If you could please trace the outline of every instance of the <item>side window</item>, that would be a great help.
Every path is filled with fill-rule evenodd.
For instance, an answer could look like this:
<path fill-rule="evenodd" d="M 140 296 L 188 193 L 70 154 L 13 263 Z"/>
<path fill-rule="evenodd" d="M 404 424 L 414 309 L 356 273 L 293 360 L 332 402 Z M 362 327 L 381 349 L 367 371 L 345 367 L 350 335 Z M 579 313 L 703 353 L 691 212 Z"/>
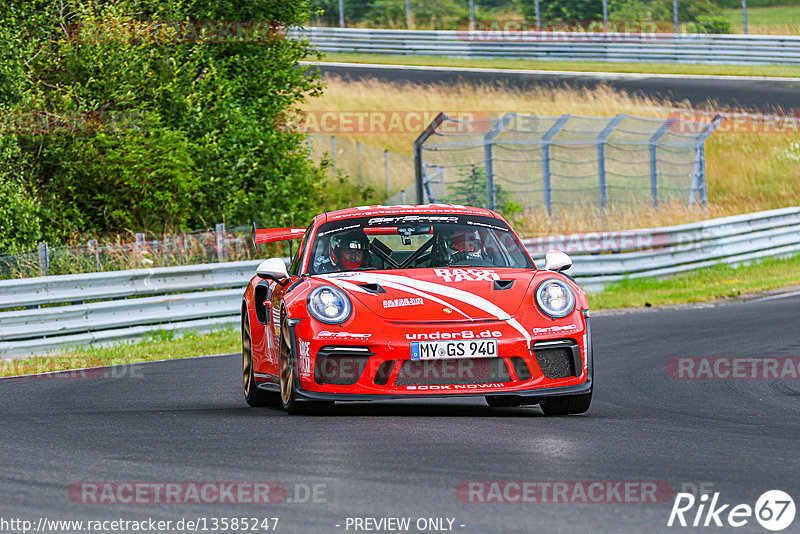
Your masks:
<path fill-rule="evenodd" d="M 292 260 L 292 262 L 289 269 L 289 273 L 294 276 L 298 276 L 299 272 L 306 243 L 311 231 L 312 224 L 306 230 L 302 239 L 299 246 L 297 253 Z"/>

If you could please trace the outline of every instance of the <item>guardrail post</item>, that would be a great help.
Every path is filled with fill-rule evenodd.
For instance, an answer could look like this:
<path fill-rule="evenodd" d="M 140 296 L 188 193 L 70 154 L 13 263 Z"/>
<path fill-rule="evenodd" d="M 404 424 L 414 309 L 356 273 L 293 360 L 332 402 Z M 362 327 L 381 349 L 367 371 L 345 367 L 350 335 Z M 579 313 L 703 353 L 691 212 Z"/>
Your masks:
<path fill-rule="evenodd" d="M 424 184 L 424 175 L 422 153 L 424 143 L 448 117 L 444 112 L 440 112 L 418 137 L 413 144 L 413 148 L 415 172 L 416 200 L 416 204 L 425 204 L 426 199 Z"/>
<path fill-rule="evenodd" d="M 544 202 L 548 212 L 548 215 L 552 215 L 552 190 L 551 179 L 550 156 L 550 147 L 552 140 L 555 136 L 563 127 L 573 115 L 571 114 L 566 114 L 561 116 L 545 134 L 542 139 L 542 154 L 543 176 L 543 188 Z"/>
<path fill-rule="evenodd" d="M 484 154 L 485 170 L 487 179 L 486 192 L 487 207 L 493 211 L 496 207 L 496 195 L 494 179 L 493 156 L 493 145 L 496 138 L 508 125 L 517 115 L 516 113 L 507 113 L 488 131 L 484 138 Z"/>
<path fill-rule="evenodd" d="M 49 247 L 47 243 L 39 243 L 38 248 L 38 257 L 41 276 L 48 276 L 49 272 Z"/>
<path fill-rule="evenodd" d="M 135 252 L 142 252 L 146 247 L 146 235 L 143 233 L 135 233 Z"/>
<path fill-rule="evenodd" d="M 614 130 L 627 116 L 627 114 L 618 114 L 609 122 L 597 137 L 598 176 L 599 184 L 599 201 L 601 210 L 605 209 L 608 199 L 608 189 L 606 176 L 605 155 L 605 150 L 608 137 L 612 134 Z"/>
<path fill-rule="evenodd" d="M 225 232 L 226 232 L 224 223 L 216 224 L 215 230 L 216 238 L 216 248 L 218 260 L 221 262 L 224 261 L 226 251 L 225 248 Z"/>
<path fill-rule="evenodd" d="M 659 203 L 658 184 L 657 148 L 657 143 L 666 133 L 676 121 L 674 118 L 670 118 L 663 124 L 659 128 L 651 137 L 648 142 L 649 150 L 650 183 L 651 195 L 651 199 L 653 207 L 657 207 Z"/>

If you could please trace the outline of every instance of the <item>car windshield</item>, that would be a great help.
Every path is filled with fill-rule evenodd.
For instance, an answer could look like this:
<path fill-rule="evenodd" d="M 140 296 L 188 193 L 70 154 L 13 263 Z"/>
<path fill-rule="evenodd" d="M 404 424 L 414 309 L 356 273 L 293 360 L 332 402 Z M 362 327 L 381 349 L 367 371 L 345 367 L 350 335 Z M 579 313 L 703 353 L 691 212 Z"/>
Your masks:
<path fill-rule="evenodd" d="M 334 272 L 378 269 L 382 270 L 442 267 L 500 267 L 533 268 L 533 263 L 519 241 L 504 222 L 497 219 L 472 215 L 425 214 L 358 218 L 326 223 L 320 227 L 314 242 L 308 270 L 310 274 L 322 274 Z"/>

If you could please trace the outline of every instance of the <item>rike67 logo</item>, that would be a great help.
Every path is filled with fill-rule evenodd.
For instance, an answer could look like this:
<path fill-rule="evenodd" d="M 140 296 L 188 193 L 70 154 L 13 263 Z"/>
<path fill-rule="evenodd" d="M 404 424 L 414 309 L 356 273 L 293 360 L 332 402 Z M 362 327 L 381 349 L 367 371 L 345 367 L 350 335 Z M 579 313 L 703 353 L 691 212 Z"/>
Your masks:
<path fill-rule="evenodd" d="M 697 527 L 722 526 L 737 528 L 746 525 L 754 518 L 764 528 L 771 531 L 782 531 L 792 524 L 796 514 L 795 504 L 791 496 L 780 490 L 771 490 L 762 494 L 757 500 L 754 507 L 745 503 L 734 505 L 720 502 L 720 493 L 716 492 L 711 496 L 704 494 L 697 498 L 692 493 L 677 493 L 669 518 L 667 526 Z"/>

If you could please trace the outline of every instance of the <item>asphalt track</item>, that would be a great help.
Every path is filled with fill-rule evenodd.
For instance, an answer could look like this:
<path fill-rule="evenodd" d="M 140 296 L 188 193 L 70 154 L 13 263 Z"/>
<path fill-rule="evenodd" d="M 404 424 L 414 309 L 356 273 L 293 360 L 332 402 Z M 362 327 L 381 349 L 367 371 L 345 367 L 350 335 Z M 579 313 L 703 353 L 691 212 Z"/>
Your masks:
<path fill-rule="evenodd" d="M 602 84 L 637 95 L 669 100 L 679 107 L 704 108 L 708 105 L 719 111 L 749 110 L 763 112 L 776 112 L 797 113 L 800 108 L 800 79 L 746 77 L 661 75 L 649 74 L 577 73 L 490 69 L 474 69 L 330 63 L 320 63 L 320 71 L 327 76 L 335 75 L 346 79 L 359 80 L 372 78 L 388 82 L 406 82 L 421 85 L 439 84 L 446 86 L 459 82 L 474 84 L 494 84 L 524 90 L 536 87 L 557 87 L 594 88 Z"/>
<path fill-rule="evenodd" d="M 452 518 L 454 532 L 636 533 L 693 531 L 666 527 L 674 493 L 660 503 L 469 503 L 460 501 L 455 490 L 465 481 L 655 481 L 678 491 L 686 484 L 706 484 L 725 504 L 753 503 L 765 490 L 783 489 L 800 505 L 800 381 L 767 379 L 676 380 L 666 374 L 668 359 L 683 356 L 800 357 L 800 295 L 707 307 L 597 316 L 593 318 L 596 371 L 595 401 L 587 415 L 556 418 L 544 417 L 536 407 L 491 409 L 478 399 L 343 404 L 324 416 L 288 416 L 276 408 L 248 409 L 241 395 L 239 359 L 233 355 L 112 368 L 105 377 L 32 379 L 19 378 L 0 381 L 0 519 L 164 519 L 228 517 L 279 517 L 278 532 L 345 532 L 346 517 Z M 293 502 L 266 505 L 84 504 L 69 499 L 70 485 L 90 481 L 181 482 L 223 481 L 280 482 Z M 311 484 L 325 485 L 316 502 L 296 502 Z M 766 532 L 753 520 L 735 532 Z M 799 518 L 784 532 L 798 532 Z M 731 532 L 730 526 L 709 531 Z"/>

